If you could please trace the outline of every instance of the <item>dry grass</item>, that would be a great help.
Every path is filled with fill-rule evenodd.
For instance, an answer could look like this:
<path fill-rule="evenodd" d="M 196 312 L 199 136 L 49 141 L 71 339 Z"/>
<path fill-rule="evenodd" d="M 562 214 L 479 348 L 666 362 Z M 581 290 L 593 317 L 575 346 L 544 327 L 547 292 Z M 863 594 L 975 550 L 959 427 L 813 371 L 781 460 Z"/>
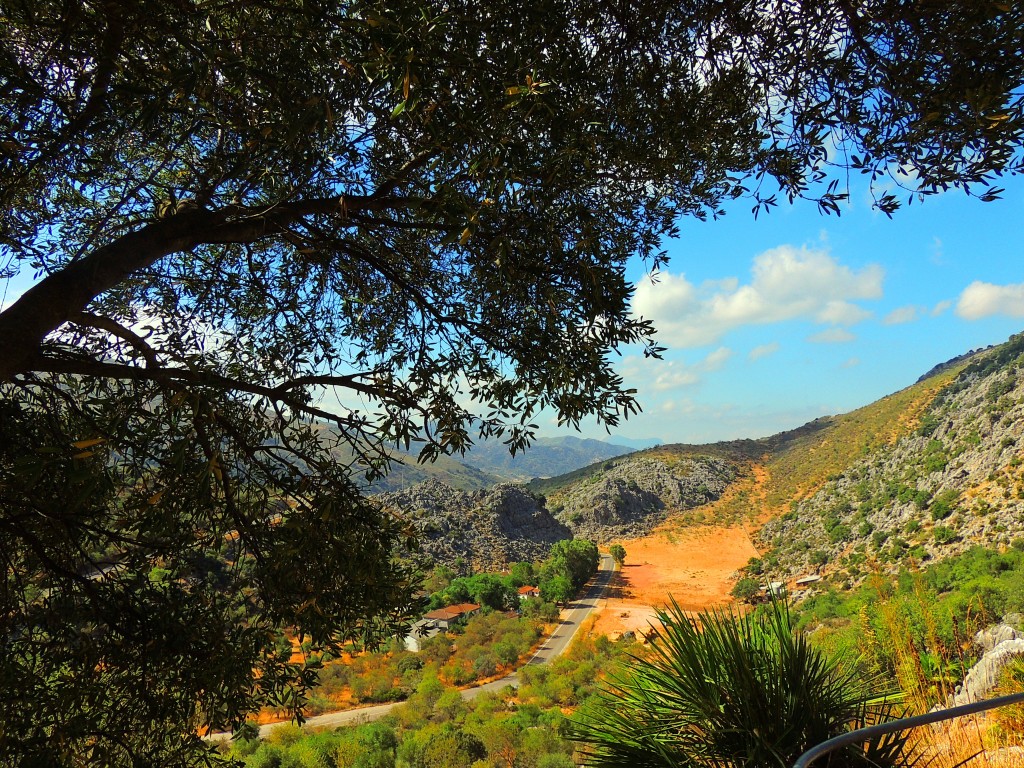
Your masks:
<path fill-rule="evenodd" d="M 797 430 L 777 448 L 767 463 L 771 478 L 766 499 L 767 507 L 774 512 L 784 512 L 792 501 L 808 497 L 818 490 L 831 475 L 843 472 L 857 459 L 895 441 L 916 429 L 925 410 L 939 392 L 959 374 L 963 366 L 958 366 L 847 414 L 831 418 L 825 428 Z"/>
<path fill-rule="evenodd" d="M 979 627 L 966 627 L 951 647 L 939 639 L 937 608 L 926 592 L 920 580 L 915 580 L 913 596 L 916 608 L 924 623 L 924 648 L 918 646 L 906 630 L 906 617 L 895 599 L 884 596 L 884 590 L 879 586 L 879 599 L 875 606 L 883 620 L 881 637 L 871 630 L 864 615 L 860 616 L 866 650 L 877 650 L 879 643 L 885 643 L 887 652 L 894 661 L 897 679 L 910 715 L 947 707 L 956 688 L 956 681 L 948 670 L 957 669 L 961 678 L 970 664 L 963 651 L 971 645 L 969 639 Z M 981 766 L 992 768 L 1024 768 L 1024 707 L 1012 707 L 921 727 L 913 734 L 924 765 L 930 768 L 958 768 L 962 765 Z M 1018 678 L 1007 681 L 1003 688 L 989 695 L 993 697 L 1021 691 L 1024 669 L 1021 664 Z M 922 663 L 922 653 L 927 649 L 937 656 L 936 672 L 929 673 Z"/>

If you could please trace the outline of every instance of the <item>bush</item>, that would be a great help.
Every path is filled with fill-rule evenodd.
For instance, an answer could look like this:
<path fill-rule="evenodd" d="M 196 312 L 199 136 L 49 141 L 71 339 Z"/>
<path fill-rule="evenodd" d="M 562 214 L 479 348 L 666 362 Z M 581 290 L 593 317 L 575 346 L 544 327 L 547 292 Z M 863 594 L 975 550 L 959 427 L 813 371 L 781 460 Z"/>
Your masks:
<path fill-rule="evenodd" d="M 749 578 L 741 578 L 734 586 L 730 593 L 735 598 L 747 603 L 753 603 L 758 601 L 761 596 L 760 583 L 759 579 Z"/>
<path fill-rule="evenodd" d="M 955 510 L 960 498 L 960 493 L 955 490 L 951 489 L 942 492 L 936 496 L 931 505 L 930 514 L 933 520 L 941 520 L 950 516 Z"/>
<path fill-rule="evenodd" d="M 574 722 L 577 737 L 585 742 L 585 762 L 592 766 L 651 765 L 790 766 L 806 749 L 875 718 L 885 721 L 894 715 L 890 706 L 871 703 L 879 694 L 854 667 L 838 663 L 808 644 L 802 634 L 793 634 L 788 609 L 777 602 L 746 617 L 714 610 L 691 619 L 674 601 L 669 609 L 658 614 L 661 627 L 656 630 L 649 656 L 632 659 L 629 667 L 606 683 L 597 701 L 579 714 Z M 866 754 L 857 747 L 833 754 L 831 766 L 867 765 L 892 766 L 912 764 L 905 736 L 868 743 Z"/>

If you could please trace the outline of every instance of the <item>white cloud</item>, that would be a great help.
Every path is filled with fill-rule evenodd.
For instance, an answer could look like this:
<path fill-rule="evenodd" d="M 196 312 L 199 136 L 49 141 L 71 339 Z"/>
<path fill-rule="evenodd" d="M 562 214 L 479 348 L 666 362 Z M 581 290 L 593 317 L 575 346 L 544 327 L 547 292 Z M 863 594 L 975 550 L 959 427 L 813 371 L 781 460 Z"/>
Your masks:
<path fill-rule="evenodd" d="M 851 357 L 842 363 L 840 367 L 844 369 L 852 368 L 857 366 L 861 364 L 861 360 L 856 357 Z"/>
<path fill-rule="evenodd" d="M 651 383 L 652 388 L 656 391 L 666 391 L 693 385 L 699 382 L 699 377 L 695 371 L 674 361 L 662 361 L 658 364 L 662 371 L 656 375 Z"/>
<path fill-rule="evenodd" d="M 771 343 L 757 346 L 750 351 L 748 355 L 749 360 L 753 361 L 764 358 L 776 353 L 780 349 L 780 345 L 777 341 Z"/>
<path fill-rule="evenodd" d="M 814 316 L 818 322 L 836 325 L 853 325 L 871 317 L 871 312 L 849 302 L 841 301 L 830 301 Z"/>
<path fill-rule="evenodd" d="M 930 312 L 931 316 L 936 317 L 943 314 L 951 308 L 953 303 L 951 300 L 942 300 L 935 305 Z"/>
<path fill-rule="evenodd" d="M 694 364 L 690 364 L 675 360 L 661 360 L 636 356 L 625 357 L 620 372 L 623 377 L 641 385 L 645 389 L 661 392 L 676 390 L 685 387 L 693 386 L 700 383 L 702 374 L 719 371 L 734 354 L 728 347 L 719 347 Z"/>
<path fill-rule="evenodd" d="M 840 328 L 830 328 L 807 337 L 807 341 L 817 343 L 845 343 L 850 342 L 856 339 L 855 335 L 844 329 Z"/>
<path fill-rule="evenodd" d="M 683 274 L 662 273 L 653 278 L 645 277 L 637 286 L 633 302 L 633 313 L 652 320 L 666 343 L 678 347 L 700 346 L 714 343 L 731 330 L 747 325 L 764 325 L 802 318 L 821 324 L 850 326 L 871 316 L 871 312 L 851 302 L 881 298 L 884 273 L 879 265 L 873 264 L 856 271 L 841 264 L 824 249 L 783 245 L 760 254 L 753 260 L 750 283 L 742 284 L 735 278 L 705 282 L 699 286 L 689 282 Z"/>
<path fill-rule="evenodd" d="M 884 318 L 883 323 L 886 325 L 896 325 L 909 323 L 915 321 L 923 311 L 917 306 L 910 305 L 908 306 L 900 307 L 893 310 Z"/>
<path fill-rule="evenodd" d="M 1013 317 L 1024 317 L 1024 284 L 997 285 L 979 281 L 975 281 L 965 288 L 957 301 L 956 315 L 968 320 L 975 320 L 994 315 L 1003 315 Z"/>
<path fill-rule="evenodd" d="M 726 347 L 720 347 L 707 355 L 700 365 L 701 369 L 709 372 L 720 370 L 724 365 L 732 356 L 732 350 Z"/>

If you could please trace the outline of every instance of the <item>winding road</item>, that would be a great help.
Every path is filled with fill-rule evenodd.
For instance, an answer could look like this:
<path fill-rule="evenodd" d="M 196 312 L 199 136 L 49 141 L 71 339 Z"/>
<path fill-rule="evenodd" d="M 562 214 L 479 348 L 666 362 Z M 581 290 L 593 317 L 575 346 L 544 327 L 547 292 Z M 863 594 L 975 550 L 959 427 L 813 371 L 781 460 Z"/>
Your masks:
<path fill-rule="evenodd" d="M 561 611 L 559 623 L 554 630 L 544 641 L 525 666 L 548 663 L 565 651 L 580 627 L 597 605 L 604 594 L 614 571 L 614 561 L 610 555 L 602 554 L 598 572 L 588 585 L 583 595 Z M 303 725 L 308 728 L 329 728 L 367 723 L 381 718 L 403 702 L 391 703 L 329 713 L 308 718 Z M 461 691 L 462 698 L 469 701 L 484 691 L 498 691 L 510 685 L 518 686 L 518 671 L 497 680 Z M 266 737 L 271 731 L 291 721 L 264 724 L 260 728 L 260 738 Z M 208 737 L 212 742 L 231 738 L 229 733 L 218 733 Z"/>

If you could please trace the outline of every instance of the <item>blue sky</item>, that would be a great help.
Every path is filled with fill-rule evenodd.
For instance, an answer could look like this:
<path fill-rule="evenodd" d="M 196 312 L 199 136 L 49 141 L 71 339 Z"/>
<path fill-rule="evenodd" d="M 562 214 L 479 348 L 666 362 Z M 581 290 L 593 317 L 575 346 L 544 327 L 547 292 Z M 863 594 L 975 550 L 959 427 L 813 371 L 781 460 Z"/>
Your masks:
<path fill-rule="evenodd" d="M 953 190 L 899 210 L 892 219 L 871 209 L 866 191 L 853 191 L 841 217 L 820 215 L 813 204 L 782 205 L 754 221 L 748 201 L 740 200 L 719 221 L 682 220 L 680 238 L 666 245 L 672 261 L 653 285 L 641 260 L 631 265 L 629 277 L 638 284 L 633 310 L 655 321 L 666 353 L 663 361 L 644 360 L 637 350 L 626 350 L 616 366 L 637 393 L 643 410 L 609 435 L 593 421 L 582 424 L 582 436 L 613 440 L 617 437 L 696 443 L 767 435 L 798 426 L 818 416 L 847 412 L 905 387 L 936 364 L 968 350 L 1002 342 L 1024 327 L 1024 179 L 1009 179 L 1003 199 L 987 204 Z M 24 273 L 0 290 L 0 306 L 13 300 L 30 282 Z M 548 413 L 539 422 L 541 436 L 566 434 Z"/>
<path fill-rule="evenodd" d="M 782 205 L 754 221 L 748 201 L 740 201 L 719 221 L 683 220 L 679 239 L 668 244 L 671 261 L 653 286 L 642 263 L 633 264 L 630 277 L 638 282 L 633 311 L 655 320 L 662 345 L 669 348 L 663 361 L 648 361 L 627 352 L 617 367 L 638 393 L 644 412 L 626 422 L 612 434 L 674 442 L 700 442 L 763 436 L 800 425 L 818 416 L 846 412 L 908 386 L 934 365 L 968 350 L 1001 342 L 1024 327 L 1024 180 L 1010 179 L 1002 199 L 986 204 L 953 190 L 900 209 L 891 219 L 872 209 L 866 191 L 852 191 L 841 217 L 820 215 L 812 204 Z M 584 436 L 609 439 L 601 426 L 586 424 Z"/>

